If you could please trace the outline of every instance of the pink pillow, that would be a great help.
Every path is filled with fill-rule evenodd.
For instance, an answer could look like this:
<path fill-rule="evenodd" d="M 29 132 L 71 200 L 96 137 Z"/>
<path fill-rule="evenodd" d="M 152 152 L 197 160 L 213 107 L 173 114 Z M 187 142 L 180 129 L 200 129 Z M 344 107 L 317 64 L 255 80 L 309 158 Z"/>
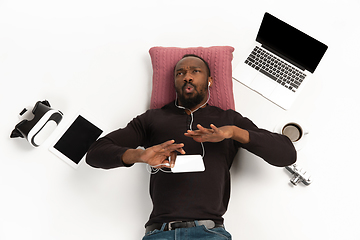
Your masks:
<path fill-rule="evenodd" d="M 161 108 L 166 104 L 176 99 L 174 84 L 174 68 L 177 62 L 186 54 L 194 54 L 201 57 L 208 62 L 213 80 L 213 84 L 210 88 L 211 98 L 210 96 L 209 104 L 224 109 L 224 110 L 231 109 L 235 110 L 235 106 L 233 94 L 232 75 L 232 67 L 231 62 L 233 58 L 232 52 L 234 51 L 234 48 L 229 46 L 216 46 L 204 48 L 202 47 L 190 48 L 162 47 L 154 47 L 149 50 L 153 68 L 153 81 L 150 108 L 152 109 Z"/>

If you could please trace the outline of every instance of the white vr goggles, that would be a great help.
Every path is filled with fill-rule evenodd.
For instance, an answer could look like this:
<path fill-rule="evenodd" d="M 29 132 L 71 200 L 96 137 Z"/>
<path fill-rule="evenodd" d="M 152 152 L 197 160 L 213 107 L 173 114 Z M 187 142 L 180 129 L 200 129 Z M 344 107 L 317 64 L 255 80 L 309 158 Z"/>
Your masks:
<path fill-rule="evenodd" d="M 42 143 L 44 136 L 41 136 L 43 132 L 45 132 L 49 130 L 48 126 L 56 124 L 55 127 L 59 124 L 62 119 L 63 113 L 57 110 L 52 109 L 48 101 L 44 100 L 45 101 L 38 101 L 35 105 L 32 111 L 33 117 L 31 120 L 24 119 L 19 122 L 15 127 L 11 134 L 10 138 L 18 138 L 16 137 L 26 138 L 27 140 L 32 146 L 37 147 Z M 25 107 L 20 114 L 20 117 L 24 116 L 28 111 Z"/>

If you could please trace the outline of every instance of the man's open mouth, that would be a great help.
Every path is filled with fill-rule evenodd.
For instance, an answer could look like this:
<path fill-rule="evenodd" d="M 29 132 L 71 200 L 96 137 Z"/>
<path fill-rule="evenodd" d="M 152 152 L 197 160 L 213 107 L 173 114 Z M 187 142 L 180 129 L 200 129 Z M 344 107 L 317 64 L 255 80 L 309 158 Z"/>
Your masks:
<path fill-rule="evenodd" d="M 188 83 L 183 87 L 183 91 L 187 94 L 193 93 L 195 90 L 195 88 L 192 84 Z"/>

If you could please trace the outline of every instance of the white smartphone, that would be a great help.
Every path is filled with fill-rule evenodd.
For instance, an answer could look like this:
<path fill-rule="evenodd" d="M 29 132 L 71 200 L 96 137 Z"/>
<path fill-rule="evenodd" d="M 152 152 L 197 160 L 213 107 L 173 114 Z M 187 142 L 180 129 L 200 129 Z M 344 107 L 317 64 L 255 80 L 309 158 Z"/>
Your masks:
<path fill-rule="evenodd" d="M 201 155 L 177 155 L 175 163 L 175 166 L 170 170 L 174 173 L 191 172 L 201 172 L 205 171 L 205 168 L 203 159 Z"/>

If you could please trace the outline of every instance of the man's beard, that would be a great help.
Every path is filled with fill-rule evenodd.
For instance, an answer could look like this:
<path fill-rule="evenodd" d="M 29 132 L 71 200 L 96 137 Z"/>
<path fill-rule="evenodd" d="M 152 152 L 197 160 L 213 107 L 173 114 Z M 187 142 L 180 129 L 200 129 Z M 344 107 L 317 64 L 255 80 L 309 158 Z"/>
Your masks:
<path fill-rule="evenodd" d="M 181 105 L 187 109 L 191 109 L 190 110 L 197 106 L 203 101 L 206 96 L 206 95 L 205 91 L 197 91 L 197 87 L 190 83 L 194 88 L 195 92 L 194 90 L 193 96 L 190 96 L 186 97 L 187 93 L 186 95 L 185 90 L 187 83 L 182 87 L 182 94 L 178 93 L 178 100 L 180 101 Z"/>

